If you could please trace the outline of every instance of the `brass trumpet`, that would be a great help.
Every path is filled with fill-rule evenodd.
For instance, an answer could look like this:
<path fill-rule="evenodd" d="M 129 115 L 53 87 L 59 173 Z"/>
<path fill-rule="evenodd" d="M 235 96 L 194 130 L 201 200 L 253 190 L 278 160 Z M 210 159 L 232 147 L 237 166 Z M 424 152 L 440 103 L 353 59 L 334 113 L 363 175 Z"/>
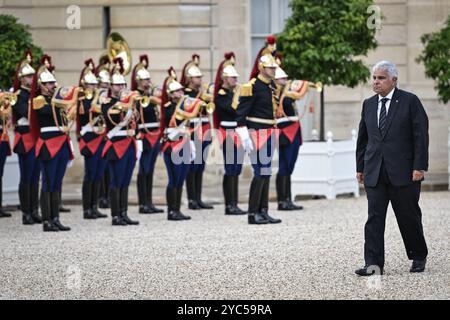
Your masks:
<path fill-rule="evenodd" d="M 76 118 L 78 97 L 81 90 L 81 87 L 59 87 L 55 92 L 51 100 L 51 103 L 54 121 L 57 127 L 63 132 L 68 133 L 74 125 L 74 121 Z M 62 127 L 59 126 L 59 124 L 56 113 L 56 108 L 60 109 L 61 122 Z"/>

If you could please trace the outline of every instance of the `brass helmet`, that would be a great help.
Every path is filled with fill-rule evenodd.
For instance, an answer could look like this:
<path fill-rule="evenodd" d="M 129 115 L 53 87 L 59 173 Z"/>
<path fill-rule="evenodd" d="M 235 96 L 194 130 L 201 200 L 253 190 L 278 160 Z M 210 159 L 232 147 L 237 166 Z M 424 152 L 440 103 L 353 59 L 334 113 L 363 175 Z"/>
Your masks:
<path fill-rule="evenodd" d="M 178 90 L 183 89 L 184 89 L 184 86 L 180 84 L 177 80 L 177 77 L 175 71 L 171 66 L 169 70 L 168 69 L 169 76 L 167 77 L 164 85 L 168 94 L 169 94 Z"/>
<path fill-rule="evenodd" d="M 35 69 L 31 66 L 32 62 L 32 55 L 31 53 L 28 49 L 25 53 L 24 58 L 20 61 L 19 61 L 14 80 L 13 88 L 14 86 L 14 91 L 17 91 L 20 87 L 20 79 L 25 76 L 32 75 L 36 73 Z"/>
<path fill-rule="evenodd" d="M 47 55 L 43 55 L 40 61 L 41 65 L 38 70 L 37 73 L 37 84 L 52 82 L 56 82 L 56 78 L 54 77 L 53 70 L 54 68 L 51 63 L 51 57 Z"/>
<path fill-rule="evenodd" d="M 122 58 L 118 57 L 113 60 L 113 65 L 110 73 L 111 83 L 113 85 L 118 85 L 125 84 L 126 86 L 126 81 L 124 75 L 123 75 L 125 70 L 124 69 L 123 65 Z"/>
<path fill-rule="evenodd" d="M 279 79 L 288 78 L 288 76 L 284 70 L 280 67 L 277 67 L 275 73 L 275 79 Z"/>
<path fill-rule="evenodd" d="M 139 86 L 139 81 L 151 79 L 150 72 L 149 74 L 148 68 L 149 64 L 147 55 L 141 55 L 140 57 L 140 61 L 133 69 L 131 79 L 132 83 L 131 86 L 131 90 L 137 90 L 138 84 Z"/>
<path fill-rule="evenodd" d="M 237 71 L 234 66 L 235 64 L 235 56 L 233 52 L 230 52 L 225 54 L 225 61 L 223 61 L 222 68 L 222 78 L 227 77 L 239 77 L 239 75 Z"/>
<path fill-rule="evenodd" d="M 110 62 L 109 57 L 107 54 L 103 54 L 99 59 L 99 63 L 97 67 L 95 72 L 97 77 L 98 82 L 103 83 L 110 83 Z"/>
<path fill-rule="evenodd" d="M 19 63 L 18 74 L 17 74 L 19 78 L 25 76 L 30 75 L 34 75 L 35 73 L 35 69 L 31 66 L 32 60 L 32 56 L 30 51 L 27 51 L 26 54 L 25 59 L 24 59 L 20 62 Z"/>
<path fill-rule="evenodd" d="M 191 60 L 186 63 L 183 68 L 181 82 L 182 85 L 185 86 L 188 84 L 190 78 L 197 77 L 202 77 L 203 75 L 199 67 L 200 61 L 200 57 L 198 54 L 194 54 Z"/>
<path fill-rule="evenodd" d="M 80 76 L 79 85 L 83 86 L 89 84 L 98 84 L 98 82 L 97 78 L 94 73 L 95 67 L 94 63 L 92 59 L 89 59 L 85 61 L 85 66 L 82 70 Z"/>
<path fill-rule="evenodd" d="M 257 55 L 251 72 L 250 79 L 255 78 L 258 74 L 264 67 L 276 67 L 278 66 L 276 62 L 274 57 L 276 53 L 276 40 L 275 36 L 271 35 L 266 38 L 266 41 L 264 47 L 260 49 Z"/>

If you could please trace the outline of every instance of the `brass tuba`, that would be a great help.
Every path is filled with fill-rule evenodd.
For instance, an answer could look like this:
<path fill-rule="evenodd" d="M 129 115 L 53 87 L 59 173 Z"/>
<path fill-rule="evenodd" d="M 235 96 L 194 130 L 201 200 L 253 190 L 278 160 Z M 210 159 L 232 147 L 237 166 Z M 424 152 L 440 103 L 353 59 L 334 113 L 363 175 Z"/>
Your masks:
<path fill-rule="evenodd" d="M 55 91 L 51 100 L 52 111 L 55 124 L 62 132 L 68 133 L 73 126 L 76 118 L 78 96 L 81 90 L 81 87 L 58 87 Z M 60 108 L 60 114 L 62 123 L 62 127 L 59 126 L 59 124 L 56 113 L 56 108 Z"/>
<path fill-rule="evenodd" d="M 108 36 L 107 41 L 107 54 L 109 58 L 109 61 L 113 61 L 114 59 L 118 57 L 122 58 L 123 63 L 124 71 L 123 75 L 128 75 L 130 72 L 132 64 L 131 54 L 130 49 L 125 39 L 117 32 L 113 32 Z"/>
<path fill-rule="evenodd" d="M 7 129 L 8 129 L 12 115 L 12 106 L 16 105 L 17 99 L 17 95 L 16 93 L 4 92 L 0 92 L 0 116 L 2 124 L 3 132 L 2 137 L 2 141 L 8 134 Z"/>

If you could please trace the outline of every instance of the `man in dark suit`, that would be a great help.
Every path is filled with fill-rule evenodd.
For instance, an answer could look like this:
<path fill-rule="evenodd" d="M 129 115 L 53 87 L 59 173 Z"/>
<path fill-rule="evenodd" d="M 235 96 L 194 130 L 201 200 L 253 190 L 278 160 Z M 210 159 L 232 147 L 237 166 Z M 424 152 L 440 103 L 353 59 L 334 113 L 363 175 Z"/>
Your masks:
<path fill-rule="evenodd" d="M 373 89 L 376 94 L 370 98 L 365 100 L 363 104 L 356 151 L 357 173 L 357 178 L 360 183 L 364 183 L 368 200 L 368 219 L 365 226 L 365 241 L 364 250 L 365 266 L 354 272 L 361 276 L 368 276 L 374 274 L 383 274 L 384 260 L 384 236 L 386 213 L 389 202 L 391 202 L 404 243 L 408 258 L 413 261 L 410 272 L 423 272 L 426 264 L 427 250 L 421 219 L 422 215 L 419 205 L 421 182 L 424 178 L 424 173 L 428 168 L 428 148 L 429 144 L 427 115 L 420 101 L 416 95 L 396 88 L 398 73 L 395 65 L 387 61 L 380 61 L 373 68 Z"/>

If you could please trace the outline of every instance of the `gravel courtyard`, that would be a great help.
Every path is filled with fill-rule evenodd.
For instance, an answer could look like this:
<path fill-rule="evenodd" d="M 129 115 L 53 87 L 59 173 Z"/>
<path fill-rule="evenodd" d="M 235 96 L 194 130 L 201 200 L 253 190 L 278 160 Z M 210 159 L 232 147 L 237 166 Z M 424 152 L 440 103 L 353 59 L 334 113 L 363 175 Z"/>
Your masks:
<path fill-rule="evenodd" d="M 192 216 L 192 220 L 181 222 L 166 221 L 166 214 L 138 215 L 136 205 L 129 208 L 130 217 L 140 220 L 140 226 L 112 227 L 109 218 L 94 221 L 82 220 L 81 206 L 71 206 L 72 212 L 60 214 L 62 222 L 72 227 L 71 232 L 43 233 L 41 225 L 22 226 L 19 211 L 13 212 L 13 218 L 0 219 L 0 299 L 450 299 L 450 192 L 423 192 L 421 202 L 425 234 L 430 252 L 426 272 L 422 274 L 409 274 L 410 262 L 407 258 L 393 212 L 389 210 L 386 231 L 386 258 L 385 275 L 377 279 L 357 277 L 352 271 L 363 264 L 363 228 L 366 218 L 366 197 L 329 200 L 310 200 L 301 202 L 307 209 L 297 212 L 279 212 L 275 210 L 275 203 L 271 203 L 273 215 L 284 220 L 280 225 L 251 226 L 246 223 L 246 216 L 229 217 L 223 214 L 223 205 L 216 205 L 213 211 L 184 211 Z"/>

